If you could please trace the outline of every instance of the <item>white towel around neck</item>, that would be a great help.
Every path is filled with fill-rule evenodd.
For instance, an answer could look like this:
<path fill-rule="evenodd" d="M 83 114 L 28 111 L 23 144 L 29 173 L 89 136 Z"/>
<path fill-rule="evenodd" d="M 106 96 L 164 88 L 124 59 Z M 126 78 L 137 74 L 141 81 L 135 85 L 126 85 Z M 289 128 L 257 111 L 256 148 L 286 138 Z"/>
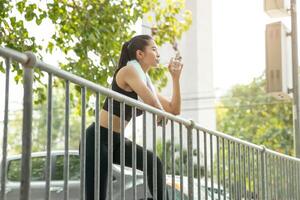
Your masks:
<path fill-rule="evenodd" d="M 141 66 L 138 62 L 137 60 L 132 60 L 127 62 L 127 66 L 132 66 L 137 72 L 140 77 L 147 86 L 151 91 L 157 100 L 158 100 L 158 99 L 155 88 L 148 74 L 143 71 Z M 140 97 L 139 98 L 141 101 Z"/>

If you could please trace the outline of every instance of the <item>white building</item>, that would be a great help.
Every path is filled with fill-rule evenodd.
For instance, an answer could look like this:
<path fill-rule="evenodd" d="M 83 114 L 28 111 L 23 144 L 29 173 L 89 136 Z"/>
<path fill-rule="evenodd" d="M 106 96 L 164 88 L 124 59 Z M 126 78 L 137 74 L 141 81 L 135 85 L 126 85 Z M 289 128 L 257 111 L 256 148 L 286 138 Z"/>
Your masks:
<path fill-rule="evenodd" d="M 180 116 L 186 119 L 191 119 L 202 126 L 211 130 L 216 130 L 216 117 L 214 103 L 213 68 L 213 48 L 212 15 L 212 2 L 204 0 L 191 0 L 186 2 L 186 8 L 192 12 L 193 22 L 189 30 L 183 36 L 178 46 L 182 56 L 184 67 L 181 78 L 182 111 Z M 165 45 L 159 49 L 160 56 L 163 63 L 169 61 L 171 57 L 174 57 L 174 52 L 171 45 Z M 152 150 L 153 139 L 152 116 L 148 115 L 147 118 L 147 148 Z M 138 144 L 142 145 L 142 121 L 141 117 L 138 121 L 137 129 L 138 135 L 136 138 Z M 172 93 L 172 81 L 170 80 L 166 88 L 163 89 L 162 94 L 171 97 Z M 179 127 L 177 123 L 175 126 L 175 144 L 179 144 Z M 170 121 L 167 125 L 167 140 L 171 140 L 171 125 Z M 158 140 L 161 140 L 162 132 L 162 128 L 158 127 L 157 130 L 157 136 Z M 185 149 L 187 143 L 185 134 L 187 129 L 183 128 L 184 141 L 183 142 Z M 131 138 L 132 130 L 130 127 L 126 132 L 127 136 Z M 149 28 L 143 28 L 143 33 L 150 34 Z M 194 134 L 193 141 L 193 146 L 196 147 L 196 134 Z M 200 143 L 203 148 L 203 138 L 201 134 Z M 149 26 L 145 19 L 144 25 Z M 208 156 L 209 154 L 209 146 L 207 146 L 208 150 Z M 215 147 L 215 141 L 213 146 Z M 203 149 L 201 151 L 203 154 Z"/>
<path fill-rule="evenodd" d="M 216 127 L 215 122 L 214 95 L 213 78 L 213 63 L 212 18 L 212 2 L 203 0 L 194 0 L 192 1 L 186 1 L 186 8 L 192 12 L 193 20 L 191 28 L 185 33 L 184 33 L 181 41 L 179 41 L 179 49 L 183 58 L 184 67 L 181 79 L 182 105 L 182 112 L 181 116 L 188 119 L 192 119 L 203 126 L 213 130 Z M 171 47 L 171 45 L 165 45 L 160 49 L 160 53 L 162 60 L 167 61 L 172 57 L 174 57 L 174 52 Z M 171 96 L 172 86 L 172 81 L 170 80 L 166 88 L 164 88 L 162 93 L 167 96 Z M 144 28 L 143 32 L 149 33 L 149 29 Z"/>

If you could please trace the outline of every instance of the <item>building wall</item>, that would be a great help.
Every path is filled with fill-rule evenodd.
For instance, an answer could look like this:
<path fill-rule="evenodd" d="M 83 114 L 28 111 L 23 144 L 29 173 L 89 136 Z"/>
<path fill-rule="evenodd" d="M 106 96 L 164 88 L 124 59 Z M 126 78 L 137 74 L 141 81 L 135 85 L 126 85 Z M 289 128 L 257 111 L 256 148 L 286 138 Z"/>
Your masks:
<path fill-rule="evenodd" d="M 192 12 L 193 18 L 193 22 L 189 31 L 185 33 L 179 43 L 179 49 L 183 58 L 184 67 L 181 78 L 182 110 L 181 117 L 188 119 L 192 119 L 203 127 L 215 130 L 216 128 L 216 120 L 214 104 L 213 70 L 213 65 L 212 16 L 212 2 L 204 0 L 186 0 L 186 8 Z M 159 49 L 162 63 L 167 63 L 175 54 L 170 45 L 164 45 Z M 163 89 L 162 94 L 171 97 L 172 91 L 172 81 L 169 77 L 169 81 L 167 87 Z M 152 145 L 152 138 L 153 134 L 147 134 L 147 147 L 151 149 Z M 147 124 L 147 133 L 152 133 L 152 121 Z M 150 34 L 150 29 L 144 27 L 142 31 L 143 33 Z M 170 139 L 170 123 L 168 123 L 167 132 L 169 134 L 166 139 Z M 157 137 L 160 138 L 162 130 L 158 127 L 157 132 Z M 178 126 L 175 130 L 175 140 L 178 140 Z M 137 141 L 138 143 L 142 144 L 142 137 L 137 136 Z M 143 25 L 148 26 L 152 26 L 144 20 Z M 138 132 L 142 132 L 142 126 L 138 127 Z M 184 139 L 184 143 L 186 146 L 186 139 Z M 196 141 L 196 134 L 193 140 Z M 196 143 L 192 144 L 195 148 Z M 147 119 L 151 118 L 150 114 Z"/>
<path fill-rule="evenodd" d="M 204 0 L 194 0 L 190 1 L 186 1 L 186 8 L 192 12 L 193 18 L 193 22 L 189 31 L 184 34 L 179 44 L 179 49 L 183 58 L 184 68 L 182 72 L 181 82 L 182 104 L 182 112 L 181 116 L 185 118 L 192 119 L 196 122 L 207 128 L 212 129 L 216 129 L 216 119 L 214 105 L 213 69 L 213 52 L 212 45 L 213 47 L 212 34 L 212 2 Z M 159 49 L 160 51 L 162 62 L 167 62 L 175 54 L 170 45 L 166 45 Z M 163 89 L 162 93 L 167 96 L 171 97 L 172 91 L 172 82 L 169 78 L 168 86 Z M 144 32 L 148 32 L 150 31 L 144 28 Z"/>

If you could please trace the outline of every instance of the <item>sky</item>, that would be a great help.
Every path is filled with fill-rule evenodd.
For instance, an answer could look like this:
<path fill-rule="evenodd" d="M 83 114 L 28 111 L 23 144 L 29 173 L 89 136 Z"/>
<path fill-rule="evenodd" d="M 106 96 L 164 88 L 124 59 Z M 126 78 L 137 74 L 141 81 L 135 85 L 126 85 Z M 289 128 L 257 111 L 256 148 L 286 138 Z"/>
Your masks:
<path fill-rule="evenodd" d="M 263 0 L 223 0 L 221 1 L 213 1 L 213 56 L 214 78 L 214 86 L 216 95 L 218 96 L 223 94 L 235 84 L 247 84 L 255 77 L 262 75 L 265 69 L 265 27 L 267 23 L 282 20 L 280 19 L 273 19 L 266 15 L 263 9 Z M 11 105 L 12 109 L 20 109 L 18 92 L 14 92 L 10 98 L 13 102 Z M 46 56 L 45 59 L 46 63 L 57 65 L 55 59 L 59 55 L 53 55 L 51 56 Z M 3 121 L 4 96 L 1 95 L 0 102 L 0 121 Z M 4 91 L 5 80 L 3 74 L 0 74 L 0 91 Z M 47 25 L 41 29 L 45 32 L 46 27 L 48 33 L 54 32 L 52 28 L 49 29 Z M 22 92 L 20 87 L 12 86 L 11 90 Z M 289 17 L 287 17 L 282 19 L 289 27 Z M 32 32 L 36 37 L 40 34 L 36 31 Z M 47 40 L 43 42 L 41 37 L 40 41 L 46 44 Z"/>
<path fill-rule="evenodd" d="M 290 17 L 280 18 L 270 18 L 264 11 L 264 0 L 225 0 L 223 1 L 214 1 L 213 16 L 213 38 L 214 86 L 217 94 L 219 93 L 223 93 L 236 84 L 246 84 L 251 82 L 253 78 L 264 74 L 265 68 L 265 30 L 266 24 L 277 21 L 281 21 L 288 27 L 290 27 Z"/>

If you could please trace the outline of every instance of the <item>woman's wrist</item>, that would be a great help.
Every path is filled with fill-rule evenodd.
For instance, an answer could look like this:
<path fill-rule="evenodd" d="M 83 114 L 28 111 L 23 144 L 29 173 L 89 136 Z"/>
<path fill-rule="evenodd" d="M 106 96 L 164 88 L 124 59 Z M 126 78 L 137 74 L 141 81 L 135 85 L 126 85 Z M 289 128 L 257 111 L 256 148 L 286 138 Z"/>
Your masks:
<path fill-rule="evenodd" d="M 180 76 L 172 76 L 173 83 L 174 82 L 179 82 L 180 78 Z"/>

